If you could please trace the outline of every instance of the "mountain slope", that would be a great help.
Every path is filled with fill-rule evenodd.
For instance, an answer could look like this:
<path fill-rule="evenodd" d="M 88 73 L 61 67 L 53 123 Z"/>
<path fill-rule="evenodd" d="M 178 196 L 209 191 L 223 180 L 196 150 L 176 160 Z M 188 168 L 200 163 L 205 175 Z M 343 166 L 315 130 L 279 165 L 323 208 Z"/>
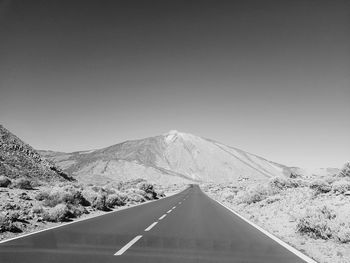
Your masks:
<path fill-rule="evenodd" d="M 61 168 L 74 175 L 81 180 L 96 182 L 102 180 L 119 180 L 137 178 L 143 178 L 153 182 L 164 184 L 183 182 L 228 182 L 240 180 L 250 180 L 261 181 L 274 176 L 280 176 L 291 172 L 289 168 L 235 148 L 207 139 L 193 135 L 170 130 L 169 133 L 139 140 L 128 141 L 98 150 L 68 153 L 41 152 L 46 156 L 58 163 Z"/>
<path fill-rule="evenodd" d="M 21 177 L 35 178 L 35 179 L 47 181 L 62 180 L 71 180 L 73 179 L 63 172 L 63 171 L 41 155 L 29 145 L 25 143 L 1 125 L 0 126 L 0 174 L 14 179 Z"/>

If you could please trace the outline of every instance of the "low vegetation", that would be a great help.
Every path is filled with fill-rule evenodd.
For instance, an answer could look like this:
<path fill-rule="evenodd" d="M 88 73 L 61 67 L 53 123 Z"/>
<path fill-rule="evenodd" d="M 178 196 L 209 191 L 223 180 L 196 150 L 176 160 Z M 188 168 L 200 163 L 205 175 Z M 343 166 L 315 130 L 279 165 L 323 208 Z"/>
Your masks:
<path fill-rule="evenodd" d="M 153 185 L 141 179 L 113 184 L 107 184 L 102 186 L 92 185 L 84 185 L 68 182 L 64 182 L 52 185 L 44 183 L 40 185 L 29 177 L 23 177 L 12 180 L 4 176 L 0 176 L 0 188 L 2 200 L 0 204 L 0 227 L 1 239 L 12 236 L 6 233 L 14 233 L 27 232 L 37 228 L 44 227 L 47 223 L 65 222 L 70 221 L 83 215 L 99 211 L 110 211 L 116 208 L 157 199 L 164 196 L 163 192 L 159 190 Z"/>
<path fill-rule="evenodd" d="M 326 206 L 318 207 L 314 207 L 307 208 L 307 210 L 298 220 L 297 227 L 297 231 L 302 234 L 305 234 L 315 239 L 319 239 L 318 238 L 326 240 L 331 239 L 343 243 L 350 243 L 350 223 L 347 219 L 343 218 L 337 214 L 334 210 Z"/>
<path fill-rule="evenodd" d="M 350 166 L 348 162 L 338 174 L 309 178 L 294 174 L 290 176 L 271 178 L 268 182 L 258 183 L 216 184 L 208 184 L 201 187 L 212 197 L 226 204 L 244 216 L 320 262 L 339 263 L 350 262 L 350 172 Z"/>
<path fill-rule="evenodd" d="M 7 187 L 11 184 L 11 180 L 5 176 L 0 176 L 0 187 Z"/>

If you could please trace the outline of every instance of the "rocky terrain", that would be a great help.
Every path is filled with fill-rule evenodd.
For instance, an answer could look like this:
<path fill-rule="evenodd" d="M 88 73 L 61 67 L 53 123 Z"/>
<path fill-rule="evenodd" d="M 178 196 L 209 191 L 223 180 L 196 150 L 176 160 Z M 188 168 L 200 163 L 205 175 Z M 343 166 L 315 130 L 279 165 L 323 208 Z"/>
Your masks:
<path fill-rule="evenodd" d="M 295 168 L 288 167 L 267 160 L 263 158 L 209 139 L 202 138 L 194 135 L 175 131 L 171 131 L 165 134 L 148 138 L 120 143 L 106 148 L 88 151 L 65 153 L 46 151 L 40 152 L 45 156 L 56 163 L 66 172 L 72 175 L 80 181 L 98 183 L 109 181 L 115 181 L 136 178 L 143 178 L 151 182 L 162 184 L 216 182 L 264 181 L 271 177 L 287 175 Z"/>
<path fill-rule="evenodd" d="M 52 162 L 42 156 L 29 145 L 25 143 L 1 125 L 0 126 L 0 175 L 5 176 L 11 180 L 21 180 L 30 179 L 30 181 L 58 181 L 75 180 L 65 173 Z"/>
<path fill-rule="evenodd" d="M 288 177 L 275 177 L 264 183 L 247 185 L 237 184 L 207 184 L 202 186 L 203 190 L 215 199 L 225 204 L 242 215 L 313 258 L 319 262 L 336 263 L 350 262 L 350 164 L 348 163 L 336 174 L 325 173 L 321 176 L 316 176 L 309 178 L 296 174 L 292 174 Z"/>

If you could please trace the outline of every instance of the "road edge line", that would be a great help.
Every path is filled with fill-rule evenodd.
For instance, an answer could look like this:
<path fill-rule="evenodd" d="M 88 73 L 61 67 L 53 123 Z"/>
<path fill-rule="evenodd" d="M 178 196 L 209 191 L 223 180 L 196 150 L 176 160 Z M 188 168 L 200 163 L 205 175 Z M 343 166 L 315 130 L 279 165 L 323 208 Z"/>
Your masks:
<path fill-rule="evenodd" d="M 119 209 L 102 214 L 85 218 L 78 219 L 71 222 L 67 222 L 51 227 L 39 230 L 29 233 L 17 236 L 8 239 L 2 240 L 1 239 L 0 244 L 1 244 L 12 241 L 17 239 L 24 238 L 28 236 L 37 234 L 43 232 L 66 226 L 76 223 L 80 223 L 79 222 L 88 220 L 103 216 L 109 215 L 118 212 L 135 207 L 144 205 L 169 198 L 179 194 L 188 189 L 190 187 L 186 188 L 180 192 L 164 197 L 160 199 L 152 200 L 142 203 L 126 207 L 122 207 Z"/>
<path fill-rule="evenodd" d="M 218 203 L 237 216 L 258 230 L 288 250 L 303 260 L 308 263 L 318 263 L 318 262 L 304 254 L 295 248 L 288 244 L 269 232 L 252 222 L 241 215 L 235 211 L 219 201 L 216 200 L 207 195 L 208 197 Z"/>

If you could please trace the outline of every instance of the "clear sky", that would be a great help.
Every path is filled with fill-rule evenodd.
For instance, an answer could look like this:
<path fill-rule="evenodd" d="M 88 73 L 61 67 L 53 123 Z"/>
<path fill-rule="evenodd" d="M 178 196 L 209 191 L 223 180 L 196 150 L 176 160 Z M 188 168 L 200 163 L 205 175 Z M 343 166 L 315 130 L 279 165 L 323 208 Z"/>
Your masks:
<path fill-rule="evenodd" d="M 37 149 L 72 151 L 100 148 L 126 140 L 158 135 L 173 129 L 210 138 L 284 164 L 307 167 L 338 167 L 350 159 L 350 0 L 335 0 L 217 1 L 165 0 L 63 1 L 0 1 L 0 123 Z"/>

